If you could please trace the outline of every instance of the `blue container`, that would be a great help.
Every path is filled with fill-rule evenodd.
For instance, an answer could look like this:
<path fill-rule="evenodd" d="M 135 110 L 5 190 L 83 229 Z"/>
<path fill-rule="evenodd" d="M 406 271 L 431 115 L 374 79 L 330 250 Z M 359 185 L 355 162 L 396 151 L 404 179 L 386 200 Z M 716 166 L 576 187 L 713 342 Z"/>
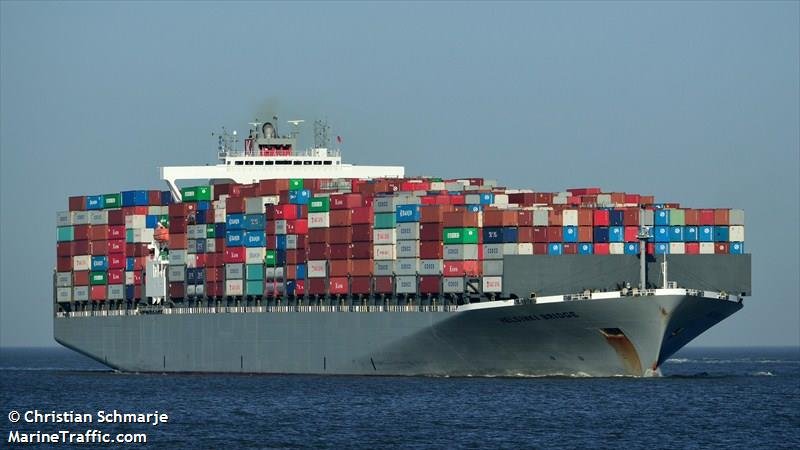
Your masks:
<path fill-rule="evenodd" d="M 741 242 L 734 242 L 730 244 L 729 249 L 729 253 L 732 254 L 743 254 L 744 252 L 744 244 Z"/>
<path fill-rule="evenodd" d="M 91 271 L 106 271 L 108 268 L 108 260 L 106 256 L 91 256 Z"/>
<path fill-rule="evenodd" d="M 659 209 L 654 212 L 654 219 L 655 225 L 669 226 L 670 211 L 666 209 Z"/>
<path fill-rule="evenodd" d="M 620 226 L 613 226 L 609 228 L 609 242 L 616 243 L 620 243 L 624 242 L 624 227 Z"/>
<path fill-rule="evenodd" d="M 609 210 L 610 226 L 624 226 L 624 210 L 615 210 L 611 209 L 613 210 Z"/>
<path fill-rule="evenodd" d="M 245 230 L 245 218 L 244 214 L 228 214 L 226 217 L 226 230 Z"/>
<path fill-rule="evenodd" d="M 225 232 L 226 241 L 226 245 L 230 247 L 240 247 L 244 246 L 245 238 L 245 230 L 230 230 Z"/>
<path fill-rule="evenodd" d="M 147 215 L 145 220 L 146 224 L 146 228 L 152 229 L 156 228 L 158 223 L 159 217 L 158 215 Z"/>
<path fill-rule="evenodd" d="M 593 254 L 593 245 L 589 243 L 580 243 L 578 247 L 578 253 L 582 255 L 588 255 Z"/>
<path fill-rule="evenodd" d="M 196 210 L 199 211 L 205 211 L 209 210 L 211 205 L 209 201 L 200 201 L 196 202 Z"/>
<path fill-rule="evenodd" d="M 562 238 L 564 242 L 569 243 L 578 243 L 578 230 L 576 226 L 563 226 L 562 229 Z"/>
<path fill-rule="evenodd" d="M 548 255 L 562 255 L 563 251 L 563 245 L 560 243 L 549 243 L 548 246 Z"/>
<path fill-rule="evenodd" d="M 296 266 L 296 278 L 299 279 L 306 279 L 306 266 L 305 264 L 301 264 Z"/>
<path fill-rule="evenodd" d="M 509 243 L 515 243 L 518 239 L 518 227 L 491 227 L 483 229 L 483 242 L 488 244 Z"/>
<path fill-rule="evenodd" d="M 195 269 L 193 268 L 190 268 L 186 269 L 186 280 L 187 284 L 196 284 L 196 276 Z"/>
<path fill-rule="evenodd" d="M 289 191 L 289 203 L 293 204 L 304 205 L 308 203 L 311 197 L 311 191 L 307 189 L 300 190 L 295 190 Z"/>
<path fill-rule="evenodd" d="M 624 253 L 628 255 L 638 255 L 639 253 L 639 243 L 626 243 L 624 249 Z"/>
<path fill-rule="evenodd" d="M 670 242 L 670 231 L 668 226 L 656 226 L 652 228 L 653 240 L 658 243 L 663 242 Z"/>
<path fill-rule="evenodd" d="M 594 227 L 593 231 L 594 237 L 594 243 L 609 243 L 609 229 L 606 227 Z"/>
<path fill-rule="evenodd" d="M 172 204 L 173 202 L 172 195 L 170 191 L 161 191 L 161 197 L 160 195 L 161 204 L 162 206 L 166 206 Z"/>
<path fill-rule="evenodd" d="M 195 224 L 205 224 L 207 223 L 206 219 L 206 215 L 204 212 L 200 212 L 198 211 L 195 215 Z"/>
<path fill-rule="evenodd" d="M 294 295 L 296 287 L 296 282 L 293 280 L 288 280 L 285 282 L 285 286 L 287 295 Z"/>
<path fill-rule="evenodd" d="M 729 226 L 714 226 L 714 242 L 729 242 Z"/>
<path fill-rule="evenodd" d="M 667 243 L 656 243 L 655 246 L 655 254 L 661 255 L 662 254 L 668 254 L 669 252 L 669 244 Z"/>
<path fill-rule="evenodd" d="M 266 241 L 265 231 L 246 231 L 244 238 L 244 245 L 247 247 L 265 247 Z M 284 249 L 285 247 L 285 235 L 284 237 Z"/>
<path fill-rule="evenodd" d="M 685 242 L 684 231 L 684 227 L 680 226 L 670 226 L 670 242 Z"/>
<path fill-rule="evenodd" d="M 480 204 L 485 205 L 489 205 L 493 203 L 494 201 L 494 194 L 492 193 L 481 193 L 480 196 Z"/>
<path fill-rule="evenodd" d="M 134 300 L 135 289 L 135 285 L 126 285 L 125 288 L 125 299 L 128 300 Z"/>
<path fill-rule="evenodd" d="M 699 226 L 699 242 L 714 242 L 714 238 L 715 234 L 713 226 Z"/>
<path fill-rule="evenodd" d="M 187 268 L 187 284 L 204 284 L 204 269 L 200 268 Z"/>
<path fill-rule="evenodd" d="M 103 209 L 103 195 L 96 195 L 94 196 L 86 196 L 86 210 L 94 210 Z"/>
<path fill-rule="evenodd" d="M 278 250 L 286 250 L 287 248 L 287 240 L 286 235 L 277 235 L 276 238 L 276 246 Z"/>
<path fill-rule="evenodd" d="M 249 231 L 263 231 L 265 228 L 265 214 L 247 214 L 244 219 L 245 221 L 245 229 Z"/>
<path fill-rule="evenodd" d="M 132 206 L 147 206 L 149 203 L 148 192 L 139 190 L 140 191 L 125 191 L 121 192 L 121 201 L 123 207 Z"/>
<path fill-rule="evenodd" d="M 205 253 L 206 251 L 206 240 L 204 239 L 197 239 L 196 242 L 196 253 Z"/>
<path fill-rule="evenodd" d="M 396 208 L 396 222 L 398 223 L 419 222 L 420 218 L 420 209 L 419 205 L 398 205 Z"/>
<path fill-rule="evenodd" d="M 280 249 L 276 251 L 276 265 L 280 267 L 280 266 L 284 266 L 286 263 L 286 250 Z M 284 237 L 284 247 L 285 245 L 285 235 Z"/>
<path fill-rule="evenodd" d="M 687 226 L 683 228 L 683 237 L 685 242 L 697 242 L 699 238 L 698 227 L 696 226 Z"/>
<path fill-rule="evenodd" d="M 481 205 L 464 205 L 465 209 L 469 212 L 481 212 L 483 208 L 483 206 Z"/>
<path fill-rule="evenodd" d="M 214 226 L 215 231 L 214 236 L 218 238 L 220 238 L 225 235 L 226 228 L 226 224 L 224 223 L 215 223 Z"/>
<path fill-rule="evenodd" d="M 135 266 L 135 258 L 133 257 L 126 257 L 126 270 L 129 271 L 133 271 Z"/>

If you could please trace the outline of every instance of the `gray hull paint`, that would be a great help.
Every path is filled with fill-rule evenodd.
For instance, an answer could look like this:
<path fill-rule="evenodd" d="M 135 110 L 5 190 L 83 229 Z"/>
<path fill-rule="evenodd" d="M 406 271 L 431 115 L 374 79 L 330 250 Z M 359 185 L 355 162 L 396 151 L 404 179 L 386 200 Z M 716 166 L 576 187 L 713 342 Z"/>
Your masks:
<path fill-rule="evenodd" d="M 739 303 L 693 296 L 665 295 L 538 304 L 527 304 L 453 312 L 318 312 L 145 315 L 106 317 L 71 317 L 54 319 L 55 339 L 60 343 L 120 371 L 137 372 L 305 373 L 310 374 L 483 376 L 525 376 L 579 374 L 595 376 L 646 375 L 693 338 L 741 308 Z M 618 327 L 625 337 L 608 337 L 599 330 Z M 561 313 L 562 318 L 546 316 Z"/>

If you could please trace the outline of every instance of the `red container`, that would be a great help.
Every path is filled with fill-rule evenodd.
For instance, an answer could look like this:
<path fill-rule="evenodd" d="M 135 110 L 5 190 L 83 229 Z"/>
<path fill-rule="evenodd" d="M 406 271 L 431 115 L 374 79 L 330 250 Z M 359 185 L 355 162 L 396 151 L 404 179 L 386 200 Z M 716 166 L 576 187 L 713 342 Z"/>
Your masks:
<path fill-rule="evenodd" d="M 602 255 L 606 255 L 610 254 L 609 243 L 595 243 L 594 246 L 594 254 Z"/>
<path fill-rule="evenodd" d="M 89 285 L 89 271 L 77 271 L 73 273 L 73 286 L 85 286 Z"/>
<path fill-rule="evenodd" d="M 638 194 L 625 194 L 624 199 L 624 203 L 629 204 L 639 204 L 640 202 L 640 195 Z"/>
<path fill-rule="evenodd" d="M 117 239 L 115 240 L 111 240 L 107 241 L 107 249 L 109 254 L 125 254 L 125 241 L 121 239 Z"/>
<path fill-rule="evenodd" d="M 532 227 L 533 235 L 533 243 L 548 243 L 548 227 Z"/>
<path fill-rule="evenodd" d="M 518 227 L 518 242 L 523 243 L 534 243 L 533 232 L 533 227 Z"/>
<path fill-rule="evenodd" d="M 342 259 L 352 259 L 352 248 L 350 244 L 333 244 L 329 246 L 329 258 L 333 260 Z M 312 258 L 315 259 L 324 259 L 322 258 Z"/>
<path fill-rule="evenodd" d="M 443 215 L 443 223 L 444 227 L 479 227 L 479 213 L 472 212 L 464 210 L 459 211 L 445 212 Z"/>
<path fill-rule="evenodd" d="M 715 211 L 712 209 L 701 209 L 699 212 L 699 225 L 715 225 Z"/>
<path fill-rule="evenodd" d="M 102 302 L 106 300 L 107 294 L 107 290 L 105 285 L 95 285 L 90 287 L 90 301 L 97 301 Z"/>
<path fill-rule="evenodd" d="M 445 261 L 443 264 L 443 276 L 480 276 L 482 271 L 482 266 L 480 261 L 469 260 L 471 261 Z"/>
<path fill-rule="evenodd" d="M 516 212 L 517 216 L 517 220 L 518 226 L 523 227 L 529 227 L 533 226 L 533 215 L 531 210 L 517 210 Z"/>
<path fill-rule="evenodd" d="M 623 224 L 626 226 L 637 226 L 641 223 L 639 222 L 640 216 L 640 208 L 625 208 L 623 215 Z"/>
<path fill-rule="evenodd" d="M 74 225 L 73 228 L 73 241 L 89 240 L 89 232 L 90 228 L 89 225 Z"/>
<path fill-rule="evenodd" d="M 729 243 L 718 242 L 716 243 L 715 244 L 715 254 L 728 254 L 729 252 Z"/>
<path fill-rule="evenodd" d="M 591 226 L 578 226 L 578 241 L 586 243 L 587 242 L 592 242 L 594 238 L 593 237 L 593 230 Z"/>
<path fill-rule="evenodd" d="M 286 265 L 294 265 L 300 263 L 300 256 L 301 250 L 291 249 L 286 251 Z M 304 257 L 306 252 L 302 252 Z M 294 277 L 289 277 L 287 274 L 287 278 L 292 278 Z"/>
<path fill-rule="evenodd" d="M 187 233 L 187 219 L 183 217 L 170 217 L 169 229 L 170 233 Z"/>
<path fill-rule="evenodd" d="M 307 288 L 307 292 L 312 295 L 322 295 L 326 294 L 327 288 L 328 286 L 324 278 L 311 278 L 306 281 L 305 287 Z"/>
<path fill-rule="evenodd" d="M 536 255 L 547 255 L 548 253 L 548 244 L 546 243 L 538 243 L 538 242 L 533 244 L 533 253 Z"/>
<path fill-rule="evenodd" d="M 373 228 L 371 224 L 354 224 L 352 227 L 352 242 L 371 242 L 372 240 Z"/>
<path fill-rule="evenodd" d="M 56 257 L 56 270 L 59 272 L 67 272 L 72 270 L 72 264 L 73 260 L 72 257 Z"/>
<path fill-rule="evenodd" d="M 605 209 L 599 209 L 593 211 L 593 222 L 594 226 L 609 226 L 610 222 L 609 211 Z"/>
<path fill-rule="evenodd" d="M 89 231 L 89 239 L 94 241 L 99 240 L 104 240 L 108 239 L 109 233 L 109 227 L 106 225 L 91 225 Z"/>
<path fill-rule="evenodd" d="M 421 259 L 443 259 L 443 246 L 441 241 L 420 241 L 419 254 Z"/>
<path fill-rule="evenodd" d="M 642 195 L 641 197 L 640 195 L 640 204 L 647 205 L 655 203 L 655 199 L 654 196 L 650 195 L 651 196 L 646 196 Z"/>
<path fill-rule="evenodd" d="M 347 226 L 338 226 L 336 227 L 331 227 L 329 232 L 328 243 L 333 244 L 348 244 L 352 242 L 352 228 Z"/>
<path fill-rule="evenodd" d="M 561 227 L 563 224 L 563 220 L 562 211 L 558 210 L 549 210 L 548 213 L 548 226 L 553 227 Z"/>
<path fill-rule="evenodd" d="M 86 210 L 86 196 L 72 196 L 68 198 L 69 211 L 82 211 Z"/>
<path fill-rule="evenodd" d="M 353 259 L 350 263 L 350 275 L 354 276 L 368 276 L 372 275 L 373 267 L 373 261 L 370 259 Z"/>
<path fill-rule="evenodd" d="M 330 295 L 331 294 L 337 294 L 339 295 L 348 294 L 349 290 L 349 281 L 347 277 L 330 277 L 328 285 Z"/>
<path fill-rule="evenodd" d="M 205 270 L 205 280 L 208 284 L 208 282 L 218 282 L 223 281 L 223 270 L 218 267 L 206 267 Z"/>
<path fill-rule="evenodd" d="M 175 217 L 185 217 L 196 209 L 196 204 L 191 202 L 186 203 L 174 203 L 169 205 L 168 210 L 168 215 L 170 218 Z M 148 213 L 146 208 L 144 214 Z M 172 222 L 172 220 L 169 221 Z"/>
<path fill-rule="evenodd" d="M 230 247 L 225 249 L 224 254 L 224 263 L 244 263 L 246 258 L 246 252 L 244 247 Z"/>
<path fill-rule="evenodd" d="M 125 280 L 124 270 L 116 269 L 112 270 L 109 270 L 107 274 L 107 284 L 123 284 Z"/>
<path fill-rule="evenodd" d="M 563 241 L 563 227 L 559 226 L 547 226 L 547 243 L 557 243 Z"/>
<path fill-rule="evenodd" d="M 161 204 L 161 191 L 155 190 L 151 190 L 149 191 L 148 192 L 148 206 L 160 206 Z"/>
<path fill-rule="evenodd" d="M 308 243 L 323 243 L 329 241 L 329 228 L 312 228 L 308 230 Z"/>
<path fill-rule="evenodd" d="M 356 276 L 351 278 L 351 294 L 369 294 L 371 290 L 371 282 L 372 280 L 370 276 Z"/>
<path fill-rule="evenodd" d="M 374 277 L 374 292 L 383 294 L 388 293 L 392 293 L 393 289 L 393 277 L 389 276 L 383 276 L 381 277 Z"/>
<path fill-rule="evenodd" d="M 186 234 L 170 233 L 168 242 L 169 248 L 174 249 L 186 249 L 188 245 L 188 235 Z"/>
<path fill-rule="evenodd" d="M 72 242 L 58 242 L 57 245 L 56 257 L 68 257 L 73 255 L 72 251 L 73 247 Z"/>
<path fill-rule="evenodd" d="M 624 229 L 624 238 L 625 242 L 638 242 L 638 235 L 639 227 L 633 226 L 626 226 Z"/>
<path fill-rule="evenodd" d="M 362 195 L 358 193 L 348 193 L 346 194 L 335 194 L 330 196 L 330 206 L 331 212 L 334 210 L 347 210 L 363 206 L 362 205 Z"/>
<path fill-rule="evenodd" d="M 130 206 L 122 208 L 122 212 L 125 217 L 132 215 L 147 215 L 148 211 L 148 207 L 144 206 Z M 193 212 L 197 206 L 194 204 L 190 204 L 186 207 L 190 211 L 189 213 Z"/>
<path fill-rule="evenodd" d="M 729 225 L 729 209 L 714 209 L 714 225 Z"/>
<path fill-rule="evenodd" d="M 90 241 L 86 240 L 79 241 L 72 241 L 72 256 L 79 255 L 86 255 L 90 254 Z"/>
<path fill-rule="evenodd" d="M 699 246 L 700 248 L 700 244 L 697 242 L 689 242 L 685 243 L 685 253 L 688 254 L 699 254 L 700 251 Z"/>
<path fill-rule="evenodd" d="M 578 244 L 576 243 L 564 243 L 563 245 L 563 249 L 562 253 L 565 254 L 577 254 L 578 252 Z"/>
<path fill-rule="evenodd" d="M 302 234 L 304 235 L 308 233 L 308 224 L 307 219 L 296 219 L 292 220 L 288 220 L 286 223 L 286 228 L 287 234 Z"/>
<path fill-rule="evenodd" d="M 261 196 L 274 195 L 279 195 L 280 192 L 288 190 L 289 186 L 289 179 L 271 179 L 269 180 L 262 180 L 256 185 L 255 190 L 255 195 Z"/>
<path fill-rule="evenodd" d="M 439 223 L 421 223 L 419 227 L 420 231 L 420 241 L 441 241 L 443 236 L 443 224 Z"/>
<path fill-rule="evenodd" d="M 269 220 L 287 220 L 300 218 L 298 205 L 292 204 L 281 204 L 277 205 L 266 205 L 266 218 Z"/>
<path fill-rule="evenodd" d="M 208 297 L 218 297 L 223 295 L 223 290 L 222 283 L 218 282 L 212 282 L 206 281 L 205 286 L 205 292 Z"/>
<path fill-rule="evenodd" d="M 419 276 L 419 289 L 420 293 L 425 294 L 435 294 L 441 291 L 441 276 L 427 276 Z"/>
<path fill-rule="evenodd" d="M 694 226 L 700 225 L 700 211 L 695 209 L 685 209 L 684 211 L 685 221 L 685 225 L 696 225 Z"/>
<path fill-rule="evenodd" d="M 126 230 L 124 225 L 115 225 L 113 226 L 109 226 L 108 229 L 107 239 L 112 240 L 112 239 L 117 240 L 122 240 L 126 239 Z"/>
<path fill-rule="evenodd" d="M 97 241 L 90 241 L 90 254 L 93 256 L 102 256 L 107 254 L 107 241 L 103 240 Z"/>
<path fill-rule="evenodd" d="M 124 229 L 125 221 L 125 217 L 121 209 L 113 209 L 108 211 L 108 218 L 107 216 L 108 225 L 117 226 L 123 226 Z"/>
<path fill-rule="evenodd" d="M 330 259 L 330 248 L 329 244 L 325 243 L 313 243 L 309 244 L 307 254 L 309 260 L 325 260 Z"/>
<path fill-rule="evenodd" d="M 617 193 L 611 193 L 610 195 L 612 204 L 619 205 L 626 203 L 626 200 L 625 202 L 626 197 L 625 193 L 621 193 L 615 192 Z"/>
<path fill-rule="evenodd" d="M 554 195 L 553 193 L 535 193 L 534 196 L 534 203 L 541 204 L 551 204 L 553 199 Z"/>
<path fill-rule="evenodd" d="M 244 197 L 230 197 L 225 200 L 225 209 L 227 214 L 240 214 L 245 212 L 246 208 L 246 201 Z"/>
<path fill-rule="evenodd" d="M 372 224 L 374 221 L 374 215 L 372 207 L 358 207 L 351 210 L 352 218 L 352 224 Z"/>
<path fill-rule="evenodd" d="M 514 193 L 512 194 L 508 194 L 510 203 L 518 204 L 522 206 L 532 206 L 535 202 L 535 193 Z"/>
<path fill-rule="evenodd" d="M 181 282 L 173 282 L 169 284 L 169 296 L 172 298 L 183 298 L 185 295 L 185 285 Z"/>
<path fill-rule="evenodd" d="M 329 225 L 332 227 L 349 227 L 352 223 L 352 213 L 350 209 L 346 210 L 331 210 L 329 213 Z"/>
<path fill-rule="evenodd" d="M 483 227 L 493 227 L 518 226 L 518 215 L 517 211 L 511 210 L 486 209 L 483 213 Z"/>
<path fill-rule="evenodd" d="M 112 270 L 124 270 L 126 267 L 126 257 L 122 254 L 113 254 L 108 256 L 108 261 L 109 275 Z M 108 282 L 111 284 L 118 284 L 114 283 Z"/>
<path fill-rule="evenodd" d="M 328 262 L 328 276 L 333 278 L 334 277 L 346 277 L 351 271 L 351 265 L 350 260 L 344 259 L 333 259 Z"/>
<path fill-rule="evenodd" d="M 142 257 L 150 255 L 150 251 L 147 244 L 139 243 L 130 243 L 126 245 L 126 250 L 125 252 L 126 256 Z"/>
<path fill-rule="evenodd" d="M 354 242 L 352 248 L 352 258 L 355 260 L 370 260 L 373 255 L 373 248 L 371 242 Z"/>

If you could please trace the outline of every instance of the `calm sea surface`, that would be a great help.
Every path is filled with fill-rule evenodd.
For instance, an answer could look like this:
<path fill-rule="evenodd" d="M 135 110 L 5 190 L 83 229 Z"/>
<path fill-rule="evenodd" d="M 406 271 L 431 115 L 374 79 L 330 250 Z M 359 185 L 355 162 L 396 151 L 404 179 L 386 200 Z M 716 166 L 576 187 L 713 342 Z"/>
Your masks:
<path fill-rule="evenodd" d="M 116 373 L 80 355 L 64 349 L 5 349 L 0 349 L 0 448 L 7 448 L 11 431 L 53 433 L 63 430 L 81 434 L 93 428 L 114 436 L 118 433 L 146 433 L 148 443 L 128 446 L 143 448 L 207 448 L 214 449 L 310 447 L 317 448 L 745 448 L 800 448 L 800 349 L 760 348 L 738 349 L 684 349 L 663 365 L 661 378 L 446 378 L 124 374 Z M 94 423 L 11 423 L 8 414 L 12 411 L 70 411 L 93 414 Z M 129 413 L 167 412 L 170 421 L 162 425 L 98 423 L 97 411 L 114 411 Z M 108 448 L 114 445 L 45 445 L 26 448 Z"/>

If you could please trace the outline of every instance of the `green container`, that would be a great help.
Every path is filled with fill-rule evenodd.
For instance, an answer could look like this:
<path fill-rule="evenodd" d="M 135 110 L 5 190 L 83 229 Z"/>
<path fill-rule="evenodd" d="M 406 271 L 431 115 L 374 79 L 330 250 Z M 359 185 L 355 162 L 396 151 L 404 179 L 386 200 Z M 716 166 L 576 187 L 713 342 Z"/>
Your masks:
<path fill-rule="evenodd" d="M 374 228 L 377 229 L 383 229 L 394 228 L 396 225 L 396 213 L 375 213 Z"/>
<path fill-rule="evenodd" d="M 443 231 L 443 240 L 444 244 L 478 244 L 478 232 L 477 228 L 445 228 Z"/>
<path fill-rule="evenodd" d="M 126 243 L 133 243 L 134 241 L 134 230 L 132 229 L 126 229 Z"/>
<path fill-rule="evenodd" d="M 107 273 L 105 272 L 101 272 L 97 271 L 99 272 L 91 272 L 90 277 L 90 284 L 93 285 L 103 285 L 107 284 Z"/>
<path fill-rule="evenodd" d="M 245 295 L 263 295 L 264 288 L 264 284 L 263 280 L 254 280 L 250 281 L 246 281 L 245 286 Z"/>
<path fill-rule="evenodd" d="M 161 225 L 168 228 L 169 226 L 169 219 L 168 215 L 160 215 L 158 221 Z"/>
<path fill-rule="evenodd" d="M 261 264 L 246 264 L 246 280 L 264 280 L 264 266 Z"/>
<path fill-rule="evenodd" d="M 302 179 L 292 178 L 294 179 L 289 179 L 289 190 L 300 190 L 304 188 L 303 181 L 303 179 Z"/>
<path fill-rule="evenodd" d="M 117 208 L 121 208 L 121 194 L 117 193 L 113 194 L 105 194 L 103 197 L 103 209 Z"/>
<path fill-rule="evenodd" d="M 182 202 L 208 201 L 212 201 L 212 190 L 211 186 L 207 185 L 198 186 L 183 188 L 182 187 L 181 191 Z"/>
<path fill-rule="evenodd" d="M 57 242 L 68 242 L 74 240 L 74 230 L 73 226 L 67 226 L 63 227 L 57 227 Z"/>
<path fill-rule="evenodd" d="M 215 232 L 215 225 L 213 224 L 207 224 L 206 227 L 206 238 L 214 238 L 216 237 Z"/>
<path fill-rule="evenodd" d="M 682 226 L 686 225 L 685 222 L 685 210 L 681 209 L 669 209 L 669 225 L 678 225 Z"/>
<path fill-rule="evenodd" d="M 328 212 L 330 209 L 330 197 L 314 197 L 309 200 L 308 206 L 308 212 Z"/>
<path fill-rule="evenodd" d="M 275 250 L 266 250 L 265 260 L 265 264 L 270 267 L 275 267 L 277 263 L 277 255 Z"/>

